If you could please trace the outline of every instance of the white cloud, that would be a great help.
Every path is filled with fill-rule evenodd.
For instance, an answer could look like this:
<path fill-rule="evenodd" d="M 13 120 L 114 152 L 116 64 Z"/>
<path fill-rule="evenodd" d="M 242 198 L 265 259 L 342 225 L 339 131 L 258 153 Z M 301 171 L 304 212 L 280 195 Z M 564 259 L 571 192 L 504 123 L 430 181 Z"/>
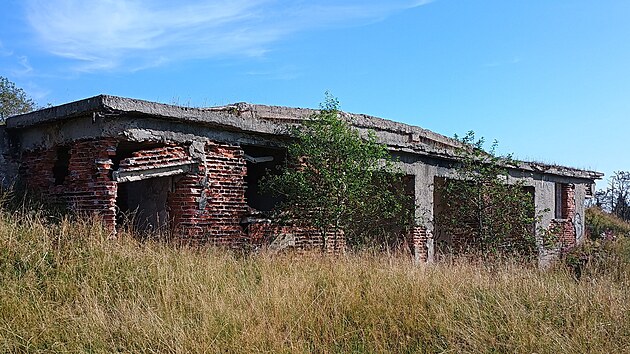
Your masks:
<path fill-rule="evenodd" d="M 58 56 L 76 60 L 81 63 L 78 69 L 90 71 L 120 69 L 137 70 L 179 60 L 215 57 L 225 55 L 260 56 L 270 49 L 271 44 L 293 33 L 311 29 L 334 26 L 352 26 L 381 20 L 395 12 L 425 4 L 430 1 L 392 0 L 310 0 L 191 0 L 185 1 L 147 0 L 25 0 L 28 22 L 45 49 Z"/>
<path fill-rule="evenodd" d="M 491 68 L 509 65 L 514 65 L 519 64 L 523 60 L 519 57 L 513 57 L 512 59 L 508 60 L 499 61 L 497 60 L 485 63 L 483 66 L 486 67 Z"/>
<path fill-rule="evenodd" d="M 24 56 L 20 56 L 18 59 L 19 64 L 21 68 L 17 73 L 17 75 L 25 75 L 30 73 L 33 72 L 33 69 L 29 62 L 28 57 Z"/>

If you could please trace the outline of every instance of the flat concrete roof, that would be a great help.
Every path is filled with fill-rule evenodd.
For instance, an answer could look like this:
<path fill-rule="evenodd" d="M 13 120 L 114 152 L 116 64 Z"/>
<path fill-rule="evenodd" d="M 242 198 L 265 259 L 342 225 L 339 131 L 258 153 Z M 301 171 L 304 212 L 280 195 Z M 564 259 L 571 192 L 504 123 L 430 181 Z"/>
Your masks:
<path fill-rule="evenodd" d="M 43 124 L 49 124 L 76 117 L 84 117 L 109 116 L 119 118 L 129 115 L 147 116 L 162 119 L 221 127 L 225 129 L 266 134 L 279 134 L 279 128 L 288 124 L 296 124 L 318 111 L 313 109 L 239 103 L 218 107 L 192 108 L 108 95 L 97 96 L 12 117 L 6 118 L 6 127 L 10 130 L 18 130 Z M 396 150 L 444 158 L 457 159 L 455 150 L 464 146 L 461 142 L 423 128 L 367 115 L 342 112 L 342 117 L 350 121 L 352 125 L 361 130 L 375 130 L 380 141 Z M 562 166 L 552 165 L 535 162 L 519 162 L 516 168 L 528 171 L 595 180 L 602 177 L 603 173 Z"/>
<path fill-rule="evenodd" d="M 87 115 L 93 113 L 105 112 L 132 113 L 148 115 L 167 119 L 188 121 L 192 123 L 206 123 L 216 125 L 222 125 L 233 128 L 244 128 L 248 130 L 266 132 L 266 130 L 251 124 L 243 125 L 242 120 L 264 121 L 283 124 L 292 123 L 297 123 L 315 113 L 315 109 L 273 106 L 243 103 L 237 103 L 220 107 L 194 108 L 173 105 L 108 95 L 97 96 L 12 117 L 6 119 L 7 129 L 18 129 L 45 123 L 50 123 L 74 117 Z M 419 127 L 363 114 L 357 114 L 342 112 L 345 117 L 350 120 L 355 127 L 389 132 L 397 134 L 416 134 L 409 139 L 435 143 L 442 146 L 451 148 L 462 147 L 461 143 L 456 140 Z"/>

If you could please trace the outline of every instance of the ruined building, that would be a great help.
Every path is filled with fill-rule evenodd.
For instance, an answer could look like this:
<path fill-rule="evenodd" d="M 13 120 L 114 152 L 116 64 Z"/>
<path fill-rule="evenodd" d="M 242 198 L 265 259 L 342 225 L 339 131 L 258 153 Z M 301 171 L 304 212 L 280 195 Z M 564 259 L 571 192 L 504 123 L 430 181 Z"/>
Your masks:
<path fill-rule="evenodd" d="M 264 238 L 271 243 L 282 241 L 282 247 L 306 248 L 316 246 L 321 239 L 300 228 L 271 228 L 268 222 L 257 217 L 257 210 L 271 210 L 276 200 L 258 193 L 258 181 L 267 170 L 284 161 L 287 139 L 282 128 L 311 115 L 313 110 L 240 103 L 223 107 L 205 108 L 190 108 L 104 95 L 9 118 L 0 130 L 0 166 L 5 184 L 18 178 L 31 191 L 40 192 L 48 198 L 63 201 L 74 212 L 98 215 L 114 232 L 125 212 L 135 212 L 134 222 L 139 229 L 168 229 L 180 240 L 234 246 L 258 243 Z M 379 139 L 398 157 L 415 193 L 418 217 L 421 223 L 407 239 L 417 261 L 433 259 L 434 239 L 433 215 L 440 211 L 433 202 L 440 198 L 434 186 L 441 180 L 452 177 L 457 141 L 421 128 L 365 115 L 345 114 L 359 131 L 373 130 Z M 524 181 L 532 193 L 537 210 L 542 214 L 541 226 L 560 225 L 564 243 L 573 244 L 584 238 L 584 200 L 592 195 L 594 181 L 602 177 L 601 173 L 558 166 L 524 162 L 510 169 L 510 178 Z"/>

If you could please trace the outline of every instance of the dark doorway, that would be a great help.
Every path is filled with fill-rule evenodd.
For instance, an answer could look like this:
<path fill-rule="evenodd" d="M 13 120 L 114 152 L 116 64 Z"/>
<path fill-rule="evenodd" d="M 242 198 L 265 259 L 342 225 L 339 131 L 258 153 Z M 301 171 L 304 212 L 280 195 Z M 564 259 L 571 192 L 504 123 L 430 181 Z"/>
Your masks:
<path fill-rule="evenodd" d="M 165 232 L 169 230 L 169 221 L 170 219 L 167 201 L 169 194 L 173 189 L 173 176 L 167 177 L 160 177 L 131 182 L 126 182 L 118 184 L 118 190 L 117 203 L 118 211 L 117 220 L 119 224 L 131 226 L 134 230 L 142 233 L 153 232 Z"/>

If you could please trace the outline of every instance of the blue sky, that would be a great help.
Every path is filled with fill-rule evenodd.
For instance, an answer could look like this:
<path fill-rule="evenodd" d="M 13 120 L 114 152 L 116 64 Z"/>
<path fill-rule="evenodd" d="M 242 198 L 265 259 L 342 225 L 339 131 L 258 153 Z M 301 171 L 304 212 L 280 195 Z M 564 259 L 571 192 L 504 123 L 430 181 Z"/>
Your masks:
<path fill-rule="evenodd" d="M 255 103 L 316 108 L 326 90 L 338 97 L 345 111 L 370 114 L 428 128 L 448 136 L 472 130 L 489 140 L 498 139 L 501 153 L 512 152 L 519 158 L 610 172 L 630 169 L 629 144 L 630 130 L 630 1 L 454 0 L 419 1 L 405 0 L 283 0 L 198 0 L 182 1 L 144 0 L 3 0 L 0 4 L 0 73 L 30 93 L 41 104 L 59 104 L 103 93 L 192 106 L 210 106 L 242 101 Z"/>

